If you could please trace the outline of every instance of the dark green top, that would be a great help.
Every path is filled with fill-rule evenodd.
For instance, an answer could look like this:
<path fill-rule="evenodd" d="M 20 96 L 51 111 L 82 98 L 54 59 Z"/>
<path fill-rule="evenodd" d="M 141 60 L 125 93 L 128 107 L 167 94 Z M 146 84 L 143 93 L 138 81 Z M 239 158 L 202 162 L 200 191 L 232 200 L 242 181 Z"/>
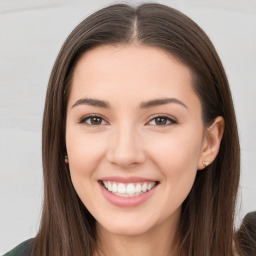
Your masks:
<path fill-rule="evenodd" d="M 33 244 L 34 239 L 31 239 L 27 240 L 20 244 L 10 251 L 3 255 L 4 256 L 30 256 L 31 251 Z"/>

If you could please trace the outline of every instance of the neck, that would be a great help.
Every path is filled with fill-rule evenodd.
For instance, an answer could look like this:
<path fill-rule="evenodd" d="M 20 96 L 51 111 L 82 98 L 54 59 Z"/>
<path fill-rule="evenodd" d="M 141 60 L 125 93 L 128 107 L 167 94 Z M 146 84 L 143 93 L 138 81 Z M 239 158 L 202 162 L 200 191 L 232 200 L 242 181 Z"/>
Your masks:
<path fill-rule="evenodd" d="M 136 256 L 138 255 L 143 256 L 153 256 L 157 255 L 166 256 L 172 256 L 176 255 L 175 251 L 174 240 L 176 233 L 178 222 L 177 220 L 170 225 L 166 226 L 166 223 L 161 224 L 145 233 L 137 235 L 123 235 L 110 233 L 99 224 L 97 225 L 98 239 L 99 242 L 98 245 L 99 252 L 94 255 L 97 256 Z"/>

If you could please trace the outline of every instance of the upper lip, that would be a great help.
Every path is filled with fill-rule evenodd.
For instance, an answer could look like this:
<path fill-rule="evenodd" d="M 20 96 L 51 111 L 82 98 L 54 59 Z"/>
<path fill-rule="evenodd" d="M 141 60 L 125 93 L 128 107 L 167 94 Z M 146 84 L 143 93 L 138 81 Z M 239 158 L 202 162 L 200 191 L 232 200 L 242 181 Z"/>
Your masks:
<path fill-rule="evenodd" d="M 133 176 L 129 177 L 112 176 L 108 176 L 110 177 L 105 177 L 99 180 L 104 181 L 110 181 L 122 183 L 128 183 L 145 182 L 155 182 L 157 181 L 152 179 L 146 178 Z"/>

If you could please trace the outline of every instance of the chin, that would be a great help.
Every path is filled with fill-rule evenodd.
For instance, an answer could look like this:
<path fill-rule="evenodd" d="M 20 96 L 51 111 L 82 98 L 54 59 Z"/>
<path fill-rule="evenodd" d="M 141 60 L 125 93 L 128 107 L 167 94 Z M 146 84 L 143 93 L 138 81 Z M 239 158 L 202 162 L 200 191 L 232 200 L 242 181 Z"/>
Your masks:
<path fill-rule="evenodd" d="M 113 221 L 104 225 L 100 224 L 99 225 L 105 232 L 121 236 L 139 236 L 145 234 L 151 230 L 153 228 L 152 223 L 142 223 L 138 219 L 131 222 L 125 220 L 117 221 L 119 222 Z"/>

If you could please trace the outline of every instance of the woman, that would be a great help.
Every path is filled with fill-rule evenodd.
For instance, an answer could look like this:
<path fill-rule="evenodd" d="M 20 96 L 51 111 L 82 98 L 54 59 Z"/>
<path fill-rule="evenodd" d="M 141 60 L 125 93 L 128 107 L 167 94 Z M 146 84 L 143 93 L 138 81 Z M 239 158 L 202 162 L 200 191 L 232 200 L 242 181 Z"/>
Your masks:
<path fill-rule="evenodd" d="M 239 140 L 231 94 L 225 72 L 214 47 L 205 33 L 190 19 L 176 10 L 159 4 L 141 4 L 137 9 L 120 3 L 95 12 L 77 26 L 64 43 L 53 68 L 48 87 L 44 112 L 42 149 L 44 176 L 44 203 L 40 230 L 35 238 L 23 244 L 7 255 L 31 255 L 35 256 L 102 255 L 233 255 L 234 215 L 240 168 Z"/>

